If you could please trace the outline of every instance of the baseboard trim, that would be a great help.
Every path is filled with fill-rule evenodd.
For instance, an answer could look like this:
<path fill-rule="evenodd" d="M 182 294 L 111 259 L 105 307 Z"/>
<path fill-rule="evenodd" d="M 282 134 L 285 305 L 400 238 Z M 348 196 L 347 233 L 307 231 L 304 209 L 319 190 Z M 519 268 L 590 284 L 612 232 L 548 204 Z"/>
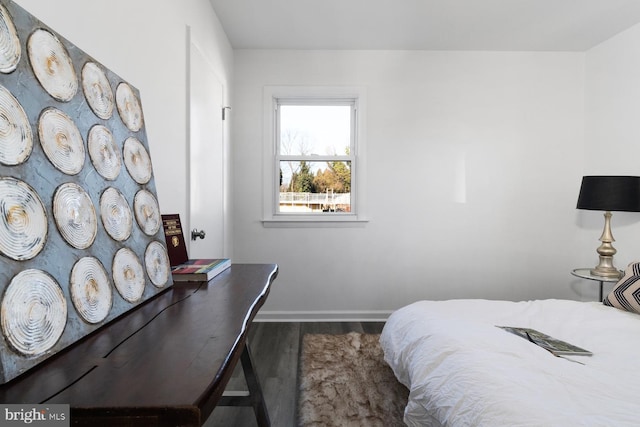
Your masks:
<path fill-rule="evenodd" d="M 376 321 L 374 322 L 386 321 L 392 311 L 381 310 L 379 311 L 260 311 L 254 319 L 255 322 L 347 322 L 351 321 L 355 322 Z"/>

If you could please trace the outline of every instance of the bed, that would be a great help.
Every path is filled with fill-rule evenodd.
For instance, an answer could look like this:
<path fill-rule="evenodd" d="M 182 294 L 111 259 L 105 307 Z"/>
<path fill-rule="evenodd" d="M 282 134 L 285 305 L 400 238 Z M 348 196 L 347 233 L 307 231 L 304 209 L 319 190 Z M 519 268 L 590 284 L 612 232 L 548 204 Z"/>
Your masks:
<path fill-rule="evenodd" d="M 596 302 L 583 302 L 553 299 L 517 302 L 474 299 L 470 300 L 420 301 L 399 309 L 390 316 L 382 332 L 380 341 L 385 357 L 399 381 L 408 387 L 410 394 L 404 417 L 405 423 L 410 426 L 611 426 L 640 425 L 640 370 L 638 366 L 640 351 L 640 315 L 623 309 Z M 529 327 L 594 352 L 592 356 L 576 356 L 556 357 L 544 349 L 518 336 L 501 329 L 495 325 Z"/>

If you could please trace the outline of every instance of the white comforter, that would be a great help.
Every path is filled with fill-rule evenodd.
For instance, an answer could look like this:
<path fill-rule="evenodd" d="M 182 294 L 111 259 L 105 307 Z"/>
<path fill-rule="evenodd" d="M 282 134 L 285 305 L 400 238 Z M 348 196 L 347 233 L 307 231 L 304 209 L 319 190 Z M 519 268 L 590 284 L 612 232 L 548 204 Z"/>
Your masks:
<path fill-rule="evenodd" d="M 640 316 L 597 303 L 562 300 L 543 300 L 520 302 L 478 300 L 418 301 L 393 313 L 385 325 L 380 340 L 386 359 L 398 379 L 410 389 L 404 420 L 410 426 L 510 426 L 640 426 Z M 495 327 L 495 325 L 529 327 L 592 351 L 594 356 L 571 356 L 585 365 L 555 357 L 545 350 L 515 335 Z"/>

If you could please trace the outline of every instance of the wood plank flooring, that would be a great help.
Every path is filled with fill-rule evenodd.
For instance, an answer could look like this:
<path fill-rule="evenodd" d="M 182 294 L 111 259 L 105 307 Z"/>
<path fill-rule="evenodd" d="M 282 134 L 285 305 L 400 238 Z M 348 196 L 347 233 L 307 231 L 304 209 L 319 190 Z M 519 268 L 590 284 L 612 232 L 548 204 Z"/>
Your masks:
<path fill-rule="evenodd" d="M 258 378 L 262 387 L 272 426 L 277 427 L 294 427 L 296 423 L 296 399 L 299 351 L 302 335 L 309 333 L 344 334 L 349 332 L 380 333 L 385 322 L 255 322 L 249 331 L 248 340 Z M 217 407 L 204 425 L 207 427 L 253 427 L 257 425 L 252 408 Z M 226 390 L 247 390 L 239 363 Z"/>

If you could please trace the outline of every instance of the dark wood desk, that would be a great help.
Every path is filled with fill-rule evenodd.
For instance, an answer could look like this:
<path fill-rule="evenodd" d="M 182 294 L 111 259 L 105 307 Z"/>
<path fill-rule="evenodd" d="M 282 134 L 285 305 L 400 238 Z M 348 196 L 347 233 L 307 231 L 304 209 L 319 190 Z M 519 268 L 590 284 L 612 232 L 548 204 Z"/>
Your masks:
<path fill-rule="evenodd" d="M 168 290 L 112 322 L 88 337 L 19 377 L 0 387 L 0 403 L 55 403 L 70 404 L 72 425 L 109 426 L 141 425 L 156 426 L 200 426 L 218 404 L 237 402 L 220 398 L 238 360 L 242 361 L 245 375 L 253 376 L 250 351 L 246 342 L 248 328 L 267 296 L 278 271 L 277 264 L 234 264 L 230 268 L 209 282 L 178 283 Z M 260 426 L 268 426 L 269 421 L 257 378 L 246 378 L 252 395 L 242 403 L 250 403 L 254 408 Z"/>

